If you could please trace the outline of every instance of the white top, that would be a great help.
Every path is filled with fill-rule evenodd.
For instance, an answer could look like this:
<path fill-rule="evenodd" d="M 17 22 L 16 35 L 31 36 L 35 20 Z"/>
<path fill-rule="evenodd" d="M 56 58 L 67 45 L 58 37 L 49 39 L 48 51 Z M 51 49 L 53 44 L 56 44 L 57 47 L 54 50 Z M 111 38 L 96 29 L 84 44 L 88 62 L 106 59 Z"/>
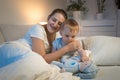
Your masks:
<path fill-rule="evenodd" d="M 47 53 L 49 50 L 49 43 L 48 42 L 46 33 L 44 29 L 41 25 L 35 25 L 31 28 L 30 28 L 23 38 L 18 40 L 20 42 L 26 46 L 30 48 L 32 48 L 32 41 L 31 37 L 35 37 L 43 40 L 45 44 L 45 48 Z"/>

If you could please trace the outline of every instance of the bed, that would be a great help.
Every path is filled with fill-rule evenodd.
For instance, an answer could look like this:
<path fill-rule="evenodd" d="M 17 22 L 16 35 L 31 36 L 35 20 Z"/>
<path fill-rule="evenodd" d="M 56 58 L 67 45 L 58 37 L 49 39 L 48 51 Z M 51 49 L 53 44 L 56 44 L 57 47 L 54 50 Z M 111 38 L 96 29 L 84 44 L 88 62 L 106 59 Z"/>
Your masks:
<path fill-rule="evenodd" d="M 91 79 L 86 79 L 89 80 L 119 80 L 120 78 L 120 37 L 106 36 L 96 36 L 82 37 L 78 36 L 78 39 L 83 41 L 83 44 L 86 49 L 90 49 L 92 52 L 91 54 L 91 58 L 99 68 L 100 69 L 95 78 Z M 67 72 L 63 73 L 59 73 L 59 68 L 53 65 L 47 64 L 46 63 L 40 55 L 38 58 L 38 55 L 32 55 L 26 59 L 30 59 L 28 60 L 24 59 L 19 61 L 19 65 L 20 64 L 25 67 L 18 66 L 18 63 L 14 63 L 10 65 L 3 68 L 0 68 L 0 80 L 87 80 L 85 79 L 79 79 L 78 77 L 72 76 L 72 74 Z M 32 25 L 10 25 L 0 24 L 0 44 L 1 44 L 7 41 L 15 40 L 23 36 L 24 34 Z M 35 56 L 36 59 L 35 59 L 31 56 Z M 33 66 L 32 62 L 33 63 L 34 63 L 34 68 Z M 45 66 L 47 67 L 42 67 Z M 34 62 L 33 61 L 34 59 Z"/>

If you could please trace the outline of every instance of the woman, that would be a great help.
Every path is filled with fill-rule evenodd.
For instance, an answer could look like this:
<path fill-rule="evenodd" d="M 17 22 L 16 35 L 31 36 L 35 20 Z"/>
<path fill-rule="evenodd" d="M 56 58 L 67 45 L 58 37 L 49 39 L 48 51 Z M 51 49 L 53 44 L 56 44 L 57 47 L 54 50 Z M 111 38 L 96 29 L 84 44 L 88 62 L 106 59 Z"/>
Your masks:
<path fill-rule="evenodd" d="M 26 56 L 33 54 L 31 53 L 36 53 L 41 55 L 46 61 L 46 62 L 50 63 L 51 61 L 59 59 L 59 58 L 67 52 L 70 51 L 72 51 L 78 48 L 76 47 L 79 46 L 78 41 L 74 41 L 69 44 L 65 46 L 59 50 L 55 52 L 51 52 L 52 43 L 56 36 L 56 32 L 58 32 L 63 22 L 67 19 L 67 15 L 64 10 L 60 9 L 56 9 L 48 16 L 47 25 L 42 26 L 38 25 L 33 26 L 25 35 L 22 39 L 16 40 L 18 41 L 6 42 L 5 44 L 1 45 L 0 50 L 0 67 L 3 67 L 7 65 L 22 59 L 23 58 L 28 57 Z"/>

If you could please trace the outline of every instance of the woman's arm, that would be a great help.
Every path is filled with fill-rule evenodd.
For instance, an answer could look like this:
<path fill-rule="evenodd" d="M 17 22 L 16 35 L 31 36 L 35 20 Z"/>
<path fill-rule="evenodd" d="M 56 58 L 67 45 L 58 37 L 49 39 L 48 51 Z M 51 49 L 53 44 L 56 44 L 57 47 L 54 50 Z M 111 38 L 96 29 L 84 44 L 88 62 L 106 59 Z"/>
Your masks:
<path fill-rule="evenodd" d="M 46 54 L 45 49 L 45 45 L 43 40 L 36 38 L 32 37 L 32 42 L 33 42 L 32 46 L 32 50 L 38 53 L 42 56 L 43 56 L 45 60 L 49 63 L 54 60 L 57 60 L 63 55 L 67 52 L 72 51 L 77 49 L 78 48 L 74 46 L 78 46 L 78 42 L 76 41 L 72 42 L 60 49 L 56 51 Z"/>
<path fill-rule="evenodd" d="M 45 49 L 45 45 L 43 40 L 41 39 L 37 39 L 39 38 L 32 37 L 32 50 L 37 53 L 38 53 L 42 56 L 44 56 L 46 54 Z"/>

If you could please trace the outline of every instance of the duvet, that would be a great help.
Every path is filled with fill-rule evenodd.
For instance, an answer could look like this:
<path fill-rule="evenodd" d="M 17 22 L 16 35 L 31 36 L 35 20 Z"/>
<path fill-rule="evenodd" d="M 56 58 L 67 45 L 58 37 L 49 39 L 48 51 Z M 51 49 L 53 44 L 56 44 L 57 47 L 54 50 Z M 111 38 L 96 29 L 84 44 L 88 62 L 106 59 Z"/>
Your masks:
<path fill-rule="evenodd" d="M 4 67 L 0 68 L 0 80 L 80 80 L 80 78 L 72 75 L 73 74 L 68 72 L 60 73 L 59 70 L 60 70 L 57 66 L 46 63 L 46 61 L 39 55 L 35 53 L 31 54 L 30 55 L 19 60 Z"/>

